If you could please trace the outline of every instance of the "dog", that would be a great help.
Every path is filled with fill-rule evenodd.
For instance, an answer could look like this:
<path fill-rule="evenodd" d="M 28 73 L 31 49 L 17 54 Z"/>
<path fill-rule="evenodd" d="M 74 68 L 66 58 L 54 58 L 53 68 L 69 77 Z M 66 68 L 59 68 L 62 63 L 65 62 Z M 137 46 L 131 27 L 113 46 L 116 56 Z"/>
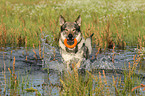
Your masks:
<path fill-rule="evenodd" d="M 76 64 L 75 66 L 78 68 L 80 68 L 82 60 L 87 59 L 88 59 L 90 54 L 91 54 L 92 50 L 92 46 L 91 45 L 92 41 L 92 37 L 94 34 L 94 33 L 89 37 L 85 40 L 84 37 L 83 37 L 80 29 L 81 25 L 81 16 L 79 15 L 77 19 L 76 18 L 75 22 L 66 22 L 63 16 L 60 15 L 59 19 L 60 27 L 61 25 L 60 30 L 61 30 L 59 34 L 59 48 L 60 46 L 59 50 L 62 57 L 67 66 L 66 66 L 69 71 L 71 67 L 70 68 L 71 64 L 77 63 Z M 72 45 L 73 46 L 75 42 L 76 44 L 74 47 L 70 48 L 65 45 L 65 43 L 70 46 Z M 76 38 L 77 43 L 75 41 Z"/>

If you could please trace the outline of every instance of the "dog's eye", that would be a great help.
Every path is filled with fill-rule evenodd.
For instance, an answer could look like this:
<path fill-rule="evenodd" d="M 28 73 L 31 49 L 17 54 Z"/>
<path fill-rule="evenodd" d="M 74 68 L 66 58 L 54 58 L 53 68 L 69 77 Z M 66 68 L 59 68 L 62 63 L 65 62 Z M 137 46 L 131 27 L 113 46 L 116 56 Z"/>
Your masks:
<path fill-rule="evenodd" d="M 75 30 L 76 29 L 73 29 L 73 33 Z"/>

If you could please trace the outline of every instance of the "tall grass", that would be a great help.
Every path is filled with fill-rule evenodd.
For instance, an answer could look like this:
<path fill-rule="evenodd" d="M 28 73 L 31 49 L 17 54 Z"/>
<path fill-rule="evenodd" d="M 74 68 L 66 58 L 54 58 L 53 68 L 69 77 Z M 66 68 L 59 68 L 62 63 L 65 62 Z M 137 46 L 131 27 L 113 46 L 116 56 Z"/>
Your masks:
<path fill-rule="evenodd" d="M 138 63 L 140 59 L 140 57 L 138 57 L 134 56 L 134 62 L 132 63 L 129 62 L 127 66 L 127 70 L 125 66 L 124 66 L 125 68 L 124 73 L 123 71 L 122 76 L 116 75 L 114 76 L 113 74 L 112 79 L 107 80 L 109 79 L 106 78 L 106 73 L 104 70 L 100 71 L 98 71 L 97 76 L 92 74 L 91 72 L 87 71 L 86 72 L 84 75 L 79 75 L 81 74 L 77 71 L 79 70 L 73 70 L 73 72 L 69 72 L 64 75 L 64 78 L 60 79 L 60 81 L 63 87 L 63 91 L 60 94 L 60 95 L 65 96 L 131 96 L 138 95 L 143 96 L 143 93 L 141 93 L 145 90 L 145 85 L 143 84 L 141 84 L 141 78 L 136 77 L 136 70 Z M 143 87 L 142 88 L 144 87 L 144 89 L 141 91 L 139 88 Z"/>
<path fill-rule="evenodd" d="M 6 69 L 7 71 L 5 63 L 4 65 L 4 73 L 3 71 L 4 78 L 4 82 L 5 82 L 4 86 L 4 90 L 0 90 L 2 91 L 1 94 L 2 95 L 18 96 L 23 94 L 24 96 L 26 93 L 27 92 L 35 92 L 35 95 L 37 96 L 41 96 L 40 92 L 36 89 L 32 88 L 34 87 L 29 87 L 32 85 L 28 84 L 31 82 L 28 77 L 28 76 L 25 78 L 21 77 L 19 73 L 17 72 L 15 72 L 15 56 L 13 59 L 13 65 L 12 69 L 10 68 L 8 68 L 8 70 L 10 74 L 7 76 L 6 75 Z"/>
<path fill-rule="evenodd" d="M 106 71 L 105 70 L 99 71 L 98 69 L 97 75 L 93 74 L 92 73 L 88 71 L 84 71 L 83 74 L 79 73 L 83 71 L 78 71 L 78 69 L 74 66 L 72 66 L 73 70 L 72 72 L 67 71 L 69 72 L 64 73 L 62 78 L 60 78 L 60 82 L 61 84 L 62 85 L 58 86 L 58 90 L 60 87 L 63 89 L 59 90 L 59 95 L 62 96 L 87 96 L 98 96 L 102 95 L 109 96 L 113 96 L 118 95 L 116 96 L 134 95 L 138 95 L 142 96 L 144 95 L 143 91 L 145 90 L 145 85 L 143 84 L 141 84 L 142 78 L 137 75 L 136 76 L 137 68 L 137 67 L 140 61 L 141 56 L 134 56 L 133 59 L 134 59 L 133 63 L 130 63 L 129 61 L 128 65 L 124 66 L 124 70 L 125 69 L 122 73 L 122 75 L 117 75 L 117 73 L 112 73 L 112 79 L 109 75 L 110 78 L 108 80 L 108 76 Z M 28 80 L 28 76 L 27 78 L 23 78 L 18 74 L 15 71 L 15 56 L 13 60 L 13 65 L 12 69 L 8 68 L 10 74 L 10 78 L 6 78 L 5 72 L 6 70 L 5 68 L 4 70 L 3 74 L 4 74 L 5 83 L 4 90 L 3 94 L 6 95 L 6 94 L 13 95 L 17 95 L 24 94 L 27 92 L 35 92 L 35 95 L 37 96 L 41 96 L 41 93 L 36 89 L 35 89 L 28 83 L 32 82 Z M 50 83 L 50 86 L 53 86 L 53 84 Z M 49 89 L 48 92 L 50 91 L 50 95 L 52 90 L 51 89 L 51 92 Z M 138 89 L 140 88 L 143 88 L 143 90 Z M 5 65 L 4 64 L 4 69 L 5 67 Z M 21 77 L 21 81 L 20 79 Z"/>
<path fill-rule="evenodd" d="M 19 47 L 24 46 L 26 49 L 26 53 L 28 47 L 33 47 L 36 59 L 37 59 L 35 49 L 36 46 L 39 46 L 39 55 L 41 59 L 45 56 L 41 56 L 41 38 L 45 37 L 39 34 L 44 33 L 50 35 L 45 42 L 51 43 L 55 46 L 57 46 L 58 39 L 60 28 L 58 20 L 59 15 L 63 15 L 67 21 L 74 21 L 80 14 L 82 18 L 82 22 L 81 29 L 84 37 L 88 37 L 92 33 L 94 33 L 93 42 L 98 50 L 100 50 L 103 48 L 116 48 L 113 46 L 117 46 L 119 48 L 125 48 L 125 46 L 132 46 L 137 45 L 140 49 L 145 46 L 145 31 L 144 33 L 145 27 L 145 1 L 141 0 L 118 0 L 120 1 L 112 0 L 52 0 L 41 0 L 43 1 L 35 0 L 1 0 L 0 3 L 0 48 L 9 46 L 12 47 Z M 135 78 L 136 67 L 139 61 L 139 57 L 134 57 L 134 64 L 128 63 L 129 68 L 127 72 L 125 71 L 122 73 L 124 77 L 116 77 L 112 76 L 112 82 L 108 82 L 105 72 L 106 71 L 98 72 L 99 75 L 97 77 L 89 72 L 86 72 L 85 76 L 79 75 L 77 71 L 69 72 L 65 75 L 63 79 L 59 79 L 63 87 L 63 91 L 60 92 L 60 95 L 105 95 L 114 95 L 114 94 L 118 96 L 123 95 L 133 95 L 134 93 L 138 95 L 140 94 L 139 88 L 144 86 L 142 83 L 140 87 L 140 78 Z M 13 69 L 8 69 L 11 75 L 8 83 L 10 84 L 9 88 L 11 92 L 10 94 L 19 94 L 20 84 L 19 80 L 15 72 L 15 61 L 13 64 Z M 24 90 L 23 88 L 28 81 L 22 81 L 21 89 Z M 136 89 L 138 91 L 132 91 Z M 27 61 L 27 55 L 26 58 Z M 7 83 L 7 81 L 4 82 Z"/>
<path fill-rule="evenodd" d="M 53 45 L 57 45 L 58 36 L 60 28 L 58 20 L 59 15 L 63 15 L 68 21 L 74 21 L 77 17 L 80 14 L 82 18 L 82 25 L 81 29 L 85 37 L 92 33 L 95 33 L 95 36 L 93 38 L 94 43 L 98 47 L 102 48 L 107 47 L 112 47 L 113 43 L 115 43 L 119 48 L 123 48 L 127 45 L 129 45 L 133 46 L 137 44 L 137 40 L 139 36 L 139 32 L 142 39 L 145 34 L 144 30 L 145 28 L 145 23 L 143 22 L 145 17 L 144 11 L 145 7 L 145 2 L 141 0 L 119 0 L 121 1 L 111 0 L 108 1 L 104 0 L 97 0 L 99 1 L 93 0 L 84 0 L 86 1 L 80 0 L 54 0 L 50 1 L 42 0 L 44 1 L 34 0 L 33 1 L 29 0 L 25 1 L 21 0 L 3 0 L 1 1 L 0 2 L 0 9 L 2 10 L 0 13 L 1 18 L 0 27 L 0 47 L 4 47 L 8 46 L 15 47 L 20 46 L 24 46 L 26 43 L 26 39 L 27 41 L 27 46 L 33 46 L 34 43 L 37 47 L 39 45 L 40 37 L 41 39 L 40 34 L 43 32 L 52 36 L 54 40 L 50 41 L 53 42 Z M 144 39 L 141 40 L 144 41 Z"/>

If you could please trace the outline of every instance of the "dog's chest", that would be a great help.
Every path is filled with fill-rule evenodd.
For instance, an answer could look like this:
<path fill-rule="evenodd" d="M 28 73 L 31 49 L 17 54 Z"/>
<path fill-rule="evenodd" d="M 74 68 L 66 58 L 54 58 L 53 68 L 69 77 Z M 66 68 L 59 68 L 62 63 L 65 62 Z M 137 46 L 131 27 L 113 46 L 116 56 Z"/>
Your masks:
<path fill-rule="evenodd" d="M 83 59 L 83 52 L 84 54 L 83 46 L 84 42 L 85 44 L 85 39 L 82 37 L 80 37 L 79 42 L 80 42 L 77 46 L 77 48 L 78 48 L 76 53 L 74 52 L 70 52 L 66 50 L 66 46 L 64 44 L 61 40 L 60 38 L 59 42 L 60 50 L 60 54 L 61 54 L 63 59 L 65 60 L 63 61 L 67 61 L 66 62 L 71 60 L 75 60 L 75 61 Z M 82 41 L 80 41 L 80 40 L 81 40 Z"/>
<path fill-rule="evenodd" d="M 79 60 L 83 58 L 83 50 L 80 50 L 76 53 L 69 53 L 63 50 L 59 50 L 61 51 L 62 58 L 65 59 L 63 60 L 67 62 L 68 61 L 77 59 L 76 60 L 80 59 Z"/>

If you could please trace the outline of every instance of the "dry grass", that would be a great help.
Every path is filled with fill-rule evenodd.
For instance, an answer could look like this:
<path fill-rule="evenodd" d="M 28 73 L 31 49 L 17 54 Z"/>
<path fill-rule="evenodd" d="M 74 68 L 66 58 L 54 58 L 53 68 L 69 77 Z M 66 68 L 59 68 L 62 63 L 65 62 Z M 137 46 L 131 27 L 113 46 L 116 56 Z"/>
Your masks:
<path fill-rule="evenodd" d="M 63 93 L 62 91 L 60 95 L 66 95 L 73 96 L 71 95 L 80 96 L 80 95 L 82 96 L 86 95 L 95 96 L 105 95 L 110 96 L 114 95 L 119 96 L 130 94 L 140 94 L 140 92 L 138 91 L 133 91 L 135 90 L 139 90 L 137 89 L 145 86 L 142 83 L 140 86 L 140 78 L 137 78 L 135 75 L 137 66 L 140 59 L 140 57 L 138 57 L 134 56 L 134 61 L 131 65 L 131 63 L 128 63 L 128 68 L 126 70 L 128 69 L 128 71 L 124 71 L 123 76 L 118 76 L 116 77 L 112 76 L 112 81 L 108 80 L 110 81 L 107 80 L 106 75 L 104 69 L 102 72 L 98 72 L 99 75 L 97 76 L 94 75 L 90 72 L 86 71 L 85 75 L 82 76 L 78 71 L 74 70 L 72 71 L 74 72 L 69 72 L 65 74 L 63 79 L 60 79 L 60 83 L 61 81 L 63 88 Z M 114 91 L 111 90 L 114 89 Z M 143 91 L 145 90 L 144 88 Z M 135 87 L 136 86 L 138 87 Z"/>
<path fill-rule="evenodd" d="M 31 1 L 32 0 L 24 1 L 15 0 L 13 1 L 1 1 L 1 6 L 0 8 L 4 10 L 0 12 L 1 19 L 0 28 L 0 48 L 3 47 L 9 46 L 14 47 L 18 47 L 22 46 L 29 47 L 29 46 L 33 47 L 33 43 L 35 46 L 39 46 L 39 42 L 42 37 L 40 37 L 40 34 L 44 32 L 49 35 L 53 37 L 51 41 L 48 37 L 49 42 L 47 43 L 53 43 L 54 46 L 57 46 L 58 39 L 60 27 L 59 25 L 58 18 L 59 17 L 58 13 L 68 19 L 66 20 L 69 21 L 74 21 L 78 14 L 79 12 L 83 20 L 82 24 L 81 28 L 84 36 L 87 37 L 92 33 L 96 33 L 95 34 L 93 38 L 93 44 L 95 44 L 97 48 L 113 48 L 113 43 L 117 47 L 123 49 L 128 45 L 134 46 L 134 45 L 138 44 L 137 40 L 140 39 L 139 43 L 144 41 L 145 32 L 144 34 L 144 30 L 144 17 L 144 10 L 141 10 L 145 7 L 143 6 L 144 2 L 139 3 L 141 2 L 133 1 L 135 2 L 127 1 L 122 0 L 124 1 L 117 2 L 113 0 L 109 1 L 98 1 L 92 0 L 92 2 L 88 2 L 88 1 L 83 2 L 82 0 L 77 1 L 73 0 L 74 2 L 70 6 L 70 0 L 65 1 L 61 0 L 61 1 L 56 0 L 52 1 L 37 1 L 39 0 Z M 89 4 L 93 6 L 89 8 L 84 8 L 83 5 L 85 5 Z M 82 3 L 78 6 L 79 5 L 75 2 L 80 2 Z M 99 6 L 94 6 L 94 4 L 96 4 Z M 77 11 L 74 11 L 74 7 L 75 9 Z"/>
<path fill-rule="evenodd" d="M 23 46 L 26 50 L 26 54 L 29 55 L 27 51 L 28 47 L 32 47 L 35 55 L 33 56 L 37 59 L 35 47 L 39 46 L 39 57 L 44 59 L 44 53 L 40 52 L 45 49 L 41 49 L 41 41 L 45 36 L 40 37 L 40 34 L 44 33 L 49 35 L 46 41 L 49 44 L 53 43 L 53 46 L 57 46 L 58 39 L 60 28 L 58 20 L 59 15 L 63 15 L 68 21 L 74 21 L 77 16 L 81 13 L 82 19 L 82 24 L 81 29 L 83 34 L 85 38 L 89 36 L 94 33 L 93 39 L 93 43 L 98 51 L 95 57 L 96 58 L 99 53 L 102 49 L 113 48 L 113 54 L 114 52 L 114 48 L 119 48 L 124 49 L 128 46 L 138 46 L 138 49 L 142 50 L 145 45 L 145 23 L 142 21 L 145 21 L 145 16 L 144 6 L 145 2 L 141 0 L 141 3 L 133 0 L 120 0 L 118 1 L 114 0 L 104 1 L 98 0 L 100 1 L 91 0 L 94 2 L 88 2 L 88 0 L 84 1 L 80 0 L 72 0 L 76 2 L 71 3 L 71 0 L 63 1 L 65 0 L 58 0 L 48 1 L 44 0 L 41 2 L 38 0 L 30 1 L 32 0 L 2 0 L 0 3 L 0 10 L 1 8 L 0 15 L 1 19 L 0 20 L 0 49 L 3 47 L 19 47 Z M 140 83 L 140 78 L 136 78 L 135 74 L 138 63 L 140 62 L 143 55 L 139 56 L 134 56 L 134 60 L 133 64 L 129 63 L 126 69 L 129 71 L 124 71 L 123 77 L 118 77 L 112 76 L 112 80 L 111 83 L 107 80 L 105 72 L 106 71 L 98 72 L 98 76 L 93 75 L 91 72 L 86 72 L 85 76 L 80 75 L 77 70 L 73 70 L 73 72 L 69 72 L 65 74 L 63 79 L 59 79 L 63 87 L 63 92 L 60 92 L 60 95 L 76 95 L 74 96 L 81 95 L 81 96 L 88 95 L 104 95 L 111 96 L 115 94 L 117 96 L 129 94 L 133 95 L 134 94 L 138 95 L 139 93 L 138 88 L 144 88 L 145 86 Z M 11 75 L 9 82 L 10 95 L 18 95 L 19 90 L 24 88 L 22 84 L 22 88 L 21 89 L 19 85 L 21 84 L 15 72 L 15 56 L 14 58 L 13 65 L 13 69 L 8 68 Z M 5 85 L 9 83 L 5 80 L 7 80 L 4 72 Z M 114 62 L 115 53 L 112 55 L 112 61 Z M 28 81 L 22 81 L 23 85 L 27 84 Z M 111 88 L 113 88 L 115 91 L 112 92 Z M 4 71 L 5 73 L 5 64 L 4 62 Z M 6 85 L 5 87 L 4 94 L 6 91 Z M 81 1 L 81 4 L 77 3 Z M 88 5 L 92 6 L 88 8 Z M 82 6 L 86 5 L 85 8 Z M 93 6 L 96 4 L 98 6 Z M 56 55 L 54 53 L 54 58 Z M 26 60 L 27 62 L 27 55 Z"/>

